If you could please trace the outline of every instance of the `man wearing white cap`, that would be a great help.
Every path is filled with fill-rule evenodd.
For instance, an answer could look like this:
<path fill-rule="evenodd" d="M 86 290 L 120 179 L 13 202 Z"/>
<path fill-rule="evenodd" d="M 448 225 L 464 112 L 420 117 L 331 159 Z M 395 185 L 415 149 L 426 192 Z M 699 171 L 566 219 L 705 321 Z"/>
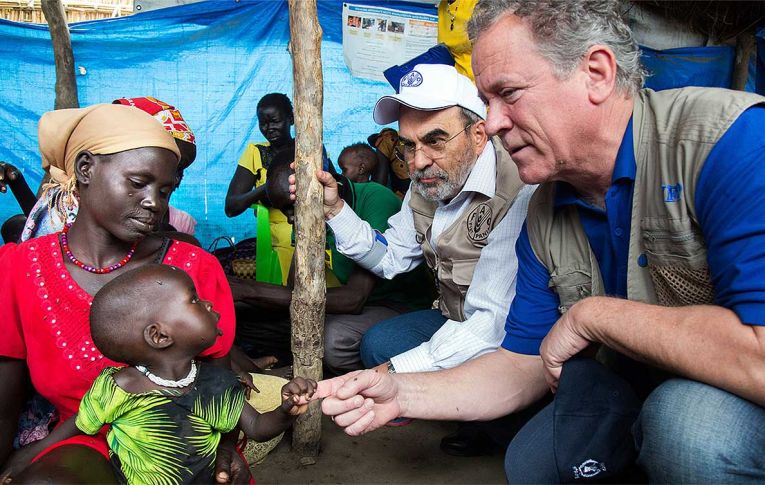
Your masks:
<path fill-rule="evenodd" d="M 485 131 L 486 109 L 471 81 L 449 65 L 420 64 L 401 78 L 399 94 L 381 97 L 374 109 L 374 119 L 379 125 L 399 121 L 399 140 L 396 147 L 396 155 L 408 165 L 412 186 L 404 199 L 402 210 L 389 220 L 389 229 L 382 234 L 374 231 L 338 197 L 334 179 L 323 172 L 319 179 L 324 185 L 324 215 L 335 236 L 338 250 L 375 274 L 388 279 L 426 262 L 435 275 L 439 296 L 432 309 L 406 314 L 378 323 L 370 329 L 326 328 L 326 355 L 340 350 L 357 349 L 362 335 L 361 356 L 366 367 L 378 367 L 387 372 L 419 372 L 450 368 L 496 349 L 505 335 L 504 325 L 508 307 L 514 296 L 517 265 L 514 245 L 523 224 L 533 187 L 525 186 L 518 177 L 517 169 L 505 152 L 496 150 Z"/>

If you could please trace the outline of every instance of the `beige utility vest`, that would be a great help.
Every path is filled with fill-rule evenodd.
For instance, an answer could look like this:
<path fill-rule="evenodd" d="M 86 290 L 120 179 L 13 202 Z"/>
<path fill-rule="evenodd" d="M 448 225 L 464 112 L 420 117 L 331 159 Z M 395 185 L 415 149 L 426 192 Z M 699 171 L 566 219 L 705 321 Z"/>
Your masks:
<path fill-rule="evenodd" d="M 707 156 L 717 142 L 745 109 L 764 102 L 765 98 L 749 93 L 711 88 L 684 88 L 657 92 L 647 89 L 640 92 L 635 101 L 633 116 L 633 136 L 636 165 L 629 246 L 627 299 L 666 306 L 680 306 L 711 303 L 714 295 L 706 255 L 706 246 L 697 220 L 694 202 L 697 180 Z M 539 187 L 530 201 L 527 224 L 531 247 L 550 275 L 549 285 L 559 296 L 561 314 L 579 300 L 591 295 L 604 295 L 604 289 L 599 267 L 578 217 L 577 209 L 571 205 L 554 211 L 555 183 L 547 183 Z"/>
<path fill-rule="evenodd" d="M 496 182 L 495 195 L 491 198 L 479 193 L 474 194 L 473 199 L 467 208 L 454 222 L 438 236 L 435 247 L 431 244 L 431 235 L 433 219 L 438 203 L 424 198 L 412 189 L 409 205 L 413 212 L 414 225 L 417 232 L 417 240 L 421 245 L 426 262 L 435 275 L 440 298 L 434 304 L 434 308 L 439 308 L 443 315 L 449 319 L 461 322 L 465 320 L 464 303 L 466 294 L 482 249 L 487 243 L 489 235 L 504 217 L 524 184 L 520 180 L 516 166 L 507 153 L 499 144 L 498 140 L 494 140 L 496 158 Z"/>

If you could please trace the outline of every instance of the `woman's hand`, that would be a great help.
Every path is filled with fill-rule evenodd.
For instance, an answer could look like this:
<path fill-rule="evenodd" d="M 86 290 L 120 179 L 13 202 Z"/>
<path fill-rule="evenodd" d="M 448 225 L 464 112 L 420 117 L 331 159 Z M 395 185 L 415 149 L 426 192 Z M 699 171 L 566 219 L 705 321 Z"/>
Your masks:
<path fill-rule="evenodd" d="M 238 437 L 239 429 L 237 428 L 222 438 L 217 450 L 215 468 L 215 477 L 216 483 L 223 484 L 229 483 L 236 484 L 249 484 L 252 478 L 248 464 L 244 460 L 236 451 L 235 446 L 235 442 Z"/>
<path fill-rule="evenodd" d="M 6 162 L 0 161 L 0 193 L 5 193 L 10 188 L 18 202 L 24 214 L 28 216 L 37 201 L 36 195 L 31 191 L 22 174 L 16 167 Z"/>
<path fill-rule="evenodd" d="M 260 391 L 255 385 L 251 373 L 247 372 L 237 372 L 237 376 L 239 381 L 245 386 L 245 396 L 248 401 L 251 397 L 251 393 L 253 390 L 257 393 L 260 393 Z"/>
<path fill-rule="evenodd" d="M 28 467 L 34 458 L 42 450 L 33 449 L 33 446 L 27 446 L 13 453 L 5 464 L 0 474 L 0 483 L 5 484 L 11 483 L 14 477 L 15 477 L 26 468 Z"/>
<path fill-rule="evenodd" d="M 4 193 L 8 190 L 6 186 L 13 186 L 15 182 L 23 180 L 23 177 L 20 171 L 14 166 L 6 162 L 0 162 L 0 193 Z"/>
<path fill-rule="evenodd" d="M 262 356 L 264 357 L 250 358 L 250 359 L 256 368 L 262 372 L 253 371 L 259 373 L 265 373 L 264 371 L 270 370 L 280 361 L 274 356 Z"/>
<path fill-rule="evenodd" d="M 28 391 L 29 380 L 26 362 L 22 360 L 0 357 L 0 395 L 0 465 L 11 457 L 13 450 L 12 446 L 17 429 L 17 425 L 23 402 L 22 396 Z"/>

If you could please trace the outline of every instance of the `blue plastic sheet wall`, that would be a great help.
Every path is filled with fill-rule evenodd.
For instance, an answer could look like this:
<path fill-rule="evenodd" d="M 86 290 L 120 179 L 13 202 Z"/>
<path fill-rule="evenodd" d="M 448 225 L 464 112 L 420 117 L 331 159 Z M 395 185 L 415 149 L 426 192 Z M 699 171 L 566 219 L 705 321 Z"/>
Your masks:
<path fill-rule="evenodd" d="M 216 0 L 158 10 L 121 18 L 79 23 L 70 25 L 81 107 L 122 97 L 153 96 L 175 105 L 198 136 L 198 155 L 171 201 L 173 205 L 191 213 L 198 220 L 197 237 L 207 246 L 217 235 L 232 235 L 238 240 L 256 233 L 251 211 L 230 220 L 224 213 L 224 197 L 240 153 L 248 142 L 264 140 L 257 127 L 255 110 L 258 100 L 268 92 L 284 92 L 292 98 L 292 63 L 287 48 L 289 37 L 288 7 L 286 0 Z M 0 21 L 0 159 L 17 165 L 35 190 L 43 176 L 37 146 L 36 124 L 40 115 L 54 107 L 55 65 L 47 26 Z M 386 83 L 353 78 L 344 64 L 342 53 L 342 1 L 319 0 L 318 11 L 323 32 L 322 55 L 324 82 L 324 139 L 333 161 L 345 145 L 360 141 L 381 128 L 372 121 L 371 108 L 378 97 L 393 91 Z M 0 222 L 21 211 L 11 195 L 0 195 Z M 387 1 L 355 2 L 435 13 L 432 6 Z"/>
<path fill-rule="evenodd" d="M 223 212 L 225 193 L 241 152 L 248 141 L 262 141 L 256 122 L 255 109 L 258 99 L 268 92 L 292 93 L 292 66 L 287 47 L 289 36 L 287 0 L 216 0 L 153 11 L 129 17 L 72 24 L 71 31 L 81 106 L 110 101 L 119 97 L 154 96 L 178 107 L 198 137 L 198 156 L 172 200 L 172 204 L 191 213 L 198 220 L 197 235 L 205 246 L 219 235 L 229 235 L 239 240 L 255 233 L 251 211 L 230 220 Z M 55 67 L 47 26 L 14 23 L 0 20 L 0 158 L 18 166 L 35 189 L 42 176 L 37 146 L 36 124 L 40 115 L 54 106 Z M 352 78 L 342 57 L 342 0 L 318 0 L 319 19 L 323 29 L 322 57 L 324 80 L 324 141 L 334 161 L 343 146 L 360 141 L 379 128 L 371 119 L 371 108 L 378 97 L 393 91 L 386 83 Z M 644 47 L 643 60 L 651 73 L 646 84 L 655 90 L 689 85 L 729 87 L 735 52 L 730 47 L 704 47 L 654 51 Z M 765 30 L 757 35 L 758 55 L 748 89 L 765 94 Z M 413 11 L 436 13 L 433 6 L 386 0 L 360 0 L 352 2 L 400 8 Z M 21 211 L 11 195 L 0 195 L 0 222 Z"/>
<path fill-rule="evenodd" d="M 719 46 L 693 47 L 670 49 L 659 51 L 645 47 L 641 47 L 642 52 L 641 60 L 649 73 L 645 86 L 655 90 L 660 90 L 688 86 L 720 87 L 729 88 L 731 84 L 733 68 L 735 57 L 735 50 L 731 47 Z"/>

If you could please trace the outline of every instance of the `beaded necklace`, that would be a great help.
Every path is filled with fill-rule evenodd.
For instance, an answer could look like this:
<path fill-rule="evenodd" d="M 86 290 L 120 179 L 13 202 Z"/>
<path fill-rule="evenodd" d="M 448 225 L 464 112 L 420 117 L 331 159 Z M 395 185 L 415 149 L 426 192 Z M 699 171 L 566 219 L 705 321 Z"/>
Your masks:
<path fill-rule="evenodd" d="M 64 227 L 59 237 L 64 253 L 70 261 L 78 267 L 88 272 L 96 274 L 105 274 L 110 273 L 124 266 L 132 259 L 138 244 L 138 242 L 134 243 L 124 258 L 121 259 L 118 263 L 105 267 L 96 267 L 83 263 L 74 256 L 69 247 L 67 235 L 72 224 L 68 223 Z"/>
<path fill-rule="evenodd" d="M 160 386 L 174 388 L 182 388 L 187 386 L 194 382 L 197 374 L 197 364 L 193 359 L 191 362 L 191 368 L 189 373 L 186 377 L 179 380 L 170 380 L 157 376 L 149 371 L 145 366 L 137 365 L 135 367 L 138 371 L 142 373 L 152 382 Z"/>

